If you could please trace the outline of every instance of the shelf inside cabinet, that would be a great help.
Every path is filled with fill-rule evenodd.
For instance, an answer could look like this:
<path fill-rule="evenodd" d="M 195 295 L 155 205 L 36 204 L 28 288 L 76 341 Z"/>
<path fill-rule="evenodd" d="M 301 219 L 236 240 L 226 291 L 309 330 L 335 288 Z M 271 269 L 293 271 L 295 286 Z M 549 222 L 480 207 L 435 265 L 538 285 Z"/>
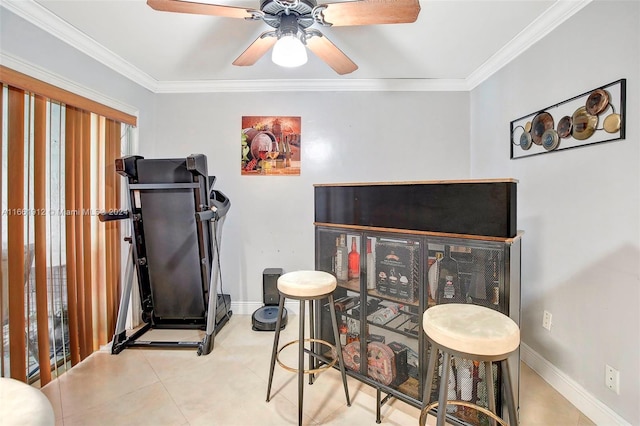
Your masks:
<path fill-rule="evenodd" d="M 398 386 L 398 390 L 411 397 L 420 400 L 421 396 L 419 393 L 419 384 L 418 380 L 410 376 L 409 379 L 403 383 Z"/>
<path fill-rule="evenodd" d="M 414 339 L 418 338 L 420 331 L 420 315 L 400 308 L 397 314 L 387 319 L 381 320 L 377 320 L 376 313 L 388 308 L 384 305 L 380 305 L 380 308 L 371 312 L 367 311 L 366 322 L 372 326 L 405 336 Z M 336 315 L 344 317 L 353 320 L 360 321 L 360 310 L 362 305 L 358 304 L 346 310 L 336 309 Z M 328 313 L 329 309 L 328 304 L 324 304 L 324 310 Z"/>
<path fill-rule="evenodd" d="M 360 293 L 360 283 L 359 279 L 351 279 L 353 280 L 345 281 L 338 281 L 337 284 L 339 287 L 344 288 L 350 291 L 356 292 Z"/>
<path fill-rule="evenodd" d="M 405 311 L 400 311 L 397 315 L 382 323 L 374 320 L 375 316 L 375 312 L 367 317 L 367 323 L 372 326 L 377 327 L 412 338 L 418 338 L 419 334 L 419 316 Z"/>
<path fill-rule="evenodd" d="M 374 289 L 368 289 L 367 292 L 368 296 L 382 299 L 391 301 L 402 304 L 418 307 L 419 303 L 417 300 L 413 301 L 409 301 L 399 298 L 394 297 L 386 294 L 383 294 Z"/>

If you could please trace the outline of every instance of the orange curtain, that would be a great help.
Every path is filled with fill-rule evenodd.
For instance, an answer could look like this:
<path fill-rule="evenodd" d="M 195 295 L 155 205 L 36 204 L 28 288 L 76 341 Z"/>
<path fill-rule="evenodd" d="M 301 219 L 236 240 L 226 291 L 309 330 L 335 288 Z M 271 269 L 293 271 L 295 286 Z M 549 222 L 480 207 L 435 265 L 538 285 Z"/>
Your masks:
<path fill-rule="evenodd" d="M 73 108 L 67 108 L 65 126 L 65 203 L 66 257 L 68 322 L 69 332 L 69 351 L 72 365 L 75 365 L 81 361 L 80 351 L 81 337 L 79 322 L 81 317 L 82 304 L 78 305 L 78 287 L 82 285 L 83 273 L 83 262 L 77 263 L 79 256 L 75 253 L 80 250 L 77 246 L 78 239 L 76 234 L 83 231 L 76 226 L 76 209 L 77 203 L 76 199 L 78 191 L 76 191 L 78 168 L 77 142 L 80 137 L 79 126 L 75 124 L 79 120 L 77 111 Z"/>
<path fill-rule="evenodd" d="M 50 351 L 43 348 L 49 348 L 48 310 L 46 246 L 47 236 L 46 215 L 39 214 L 34 216 L 35 234 L 35 254 L 36 304 L 38 359 L 39 365 L 50 366 Z M 43 212 L 47 209 L 46 200 L 46 186 L 47 182 L 46 169 L 46 146 L 47 142 L 46 127 L 46 99 L 41 96 L 35 96 L 34 143 L 34 206 L 35 212 Z M 40 383 L 47 383 L 51 381 L 51 368 L 40 368 Z"/>
<path fill-rule="evenodd" d="M 0 325 L 4 325 L 5 319 L 5 311 L 7 310 L 4 305 L 8 302 L 5 294 L 6 287 L 4 284 L 4 274 L 3 267 L 0 267 Z M 4 344 L 0 344 L 0 372 L 5 372 L 5 353 Z M 4 96 L 0 94 L 0 113 L 4 113 Z M 5 255 L 3 246 L 0 244 L 0 261 L 3 261 Z M 0 120 L 0 138 L 4 133 L 4 120 Z M 0 242 L 4 242 L 2 225 L 0 227 Z M 2 161 L 3 155 L 3 150 L 0 148 L 0 165 L 4 163 Z M 0 185 L 0 200 L 3 199 L 2 185 Z M 2 175 L 0 172 L 0 184 L 2 181 Z"/>
<path fill-rule="evenodd" d="M 0 312 L 3 324 L 8 320 L 10 377 L 28 382 L 29 357 L 37 358 L 41 386 L 52 380 L 51 341 L 60 335 L 51 335 L 50 325 L 54 316 L 51 285 L 54 279 L 53 267 L 50 263 L 51 249 L 47 215 L 63 215 L 59 239 L 66 263 L 65 298 L 66 317 L 62 320 L 68 328 L 68 346 L 65 350 L 73 366 L 110 341 L 115 329 L 121 286 L 120 269 L 121 236 L 119 221 L 100 223 L 96 215 L 99 210 L 120 209 L 120 178 L 114 171 L 115 159 L 121 156 L 122 123 L 70 105 L 61 108 L 63 132 L 59 141 L 65 154 L 61 160 L 63 176 L 64 210 L 55 212 L 48 208 L 48 187 L 52 184 L 48 162 L 53 139 L 47 133 L 49 126 L 48 106 L 57 102 L 48 96 L 27 91 L 2 81 L 5 90 L 0 98 L 0 111 L 6 112 L 6 136 L 7 170 L 0 177 L 7 176 L 6 204 L 7 208 L 6 231 L 0 227 L 0 236 L 6 235 L 8 273 L 4 278 L 0 270 L 0 284 L 9 288 L 0 290 Z M 34 244 L 35 285 L 29 285 L 32 255 L 25 256 L 25 251 L 30 242 Z M 35 308 L 31 308 L 29 291 L 35 292 Z M 0 374 L 5 375 L 5 357 L 3 352 Z M 33 350 L 34 341 L 28 337 L 37 332 L 36 344 L 38 350 Z M 33 228 L 29 230 L 30 216 L 33 216 Z M 28 206 L 31 192 L 34 205 Z"/>
<path fill-rule="evenodd" d="M 24 238 L 24 201 L 25 165 L 24 152 L 25 136 L 24 132 L 25 108 L 24 102 L 25 96 L 23 91 L 10 87 L 8 91 L 8 118 L 7 177 L 8 181 L 7 190 L 8 263 L 8 288 L 10 368 L 11 377 L 19 380 L 26 381 L 25 297 Z"/>
<path fill-rule="evenodd" d="M 112 334 L 115 329 L 122 285 L 121 278 L 121 251 L 120 247 L 121 241 L 121 221 L 111 221 L 105 223 L 106 282 L 111 283 L 107 288 L 105 304 L 107 308 L 107 328 Z M 105 138 L 105 149 L 104 174 L 105 178 L 104 209 L 113 211 L 121 207 L 120 203 L 121 177 L 115 172 L 115 160 L 120 157 L 120 125 L 115 121 L 106 119 Z"/>
<path fill-rule="evenodd" d="M 97 237 L 93 242 L 91 254 L 94 280 L 92 288 L 94 337 L 99 342 L 109 341 L 115 328 L 121 289 L 121 279 L 120 275 L 121 267 L 121 222 L 113 221 L 97 224 L 95 218 L 91 228 Z M 96 202 L 99 209 L 105 211 L 113 211 L 121 208 L 119 200 L 121 177 L 115 172 L 115 160 L 120 157 L 121 145 L 120 122 L 100 117 L 97 122 L 98 138 L 97 149 L 94 156 L 98 165 L 95 171 L 95 177 L 98 183 L 97 187 Z M 96 241 L 104 241 L 104 244 L 97 245 Z"/>

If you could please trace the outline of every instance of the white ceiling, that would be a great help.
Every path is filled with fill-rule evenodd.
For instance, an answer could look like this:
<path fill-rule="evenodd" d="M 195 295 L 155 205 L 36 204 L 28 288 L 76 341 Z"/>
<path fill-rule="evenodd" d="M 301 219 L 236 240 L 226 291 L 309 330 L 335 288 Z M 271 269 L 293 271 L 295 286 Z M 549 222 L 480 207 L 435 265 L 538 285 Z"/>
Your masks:
<path fill-rule="evenodd" d="M 336 83 L 389 82 L 422 82 L 432 87 L 465 90 L 472 88 L 586 5 L 591 0 L 420 0 L 421 10 L 417 22 L 409 24 L 318 28 L 360 67 L 357 71 L 341 77 L 310 52 L 308 64 L 294 69 L 281 68 L 271 62 L 269 52 L 252 67 L 237 67 L 230 64 L 259 34 L 272 28 L 259 21 L 154 11 L 141 0 L 3 0 L 4 6 L 137 82 L 156 91 L 224 82 L 228 84 L 268 80 L 305 81 L 311 79 Z M 217 4 L 259 8 L 259 0 L 217 0 Z"/>

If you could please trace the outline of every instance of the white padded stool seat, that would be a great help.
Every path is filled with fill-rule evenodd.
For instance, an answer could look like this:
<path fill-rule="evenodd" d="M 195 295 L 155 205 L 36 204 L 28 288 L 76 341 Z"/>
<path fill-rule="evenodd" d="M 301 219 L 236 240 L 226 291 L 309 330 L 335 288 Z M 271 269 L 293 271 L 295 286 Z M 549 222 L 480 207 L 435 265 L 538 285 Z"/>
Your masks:
<path fill-rule="evenodd" d="M 288 296 L 299 298 L 311 298 L 329 294 L 333 292 L 336 288 L 337 284 L 336 278 L 331 274 L 323 271 L 305 270 L 300 271 L 295 271 L 284 274 L 279 277 L 277 281 L 277 287 L 280 292 Z"/>
<path fill-rule="evenodd" d="M 42 426 L 55 424 L 55 417 L 53 409 L 48 399 L 40 390 L 15 379 L 5 378 L 0 378 L 0 424 L 4 426 L 15 425 L 33 425 Z"/>
<path fill-rule="evenodd" d="M 510 353 L 517 349 L 520 343 L 520 331 L 518 326 L 511 318 L 497 311 L 481 306 L 470 304 L 440 304 L 426 310 L 423 316 L 423 331 L 436 343 L 454 351 L 485 356 L 497 356 Z"/>

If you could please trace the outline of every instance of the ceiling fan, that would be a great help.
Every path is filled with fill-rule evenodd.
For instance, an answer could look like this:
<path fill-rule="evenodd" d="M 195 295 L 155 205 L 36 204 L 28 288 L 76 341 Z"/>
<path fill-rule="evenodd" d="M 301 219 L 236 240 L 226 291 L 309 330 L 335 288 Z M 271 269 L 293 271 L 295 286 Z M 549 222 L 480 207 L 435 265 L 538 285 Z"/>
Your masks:
<path fill-rule="evenodd" d="M 340 75 L 351 73 L 357 69 L 357 65 L 319 31 L 310 27 L 314 24 L 322 26 L 348 26 L 405 23 L 415 22 L 420 10 L 419 0 L 359 0 L 318 5 L 316 0 L 261 0 L 259 10 L 239 7 L 175 0 L 147 0 L 147 4 L 153 9 L 161 11 L 207 15 L 263 21 L 275 30 L 263 32 L 232 64 L 238 66 L 249 66 L 254 64 L 273 47 L 273 61 L 284 66 L 298 66 L 306 62 L 306 50 L 304 45 Z M 294 57 L 297 52 L 301 56 Z"/>

